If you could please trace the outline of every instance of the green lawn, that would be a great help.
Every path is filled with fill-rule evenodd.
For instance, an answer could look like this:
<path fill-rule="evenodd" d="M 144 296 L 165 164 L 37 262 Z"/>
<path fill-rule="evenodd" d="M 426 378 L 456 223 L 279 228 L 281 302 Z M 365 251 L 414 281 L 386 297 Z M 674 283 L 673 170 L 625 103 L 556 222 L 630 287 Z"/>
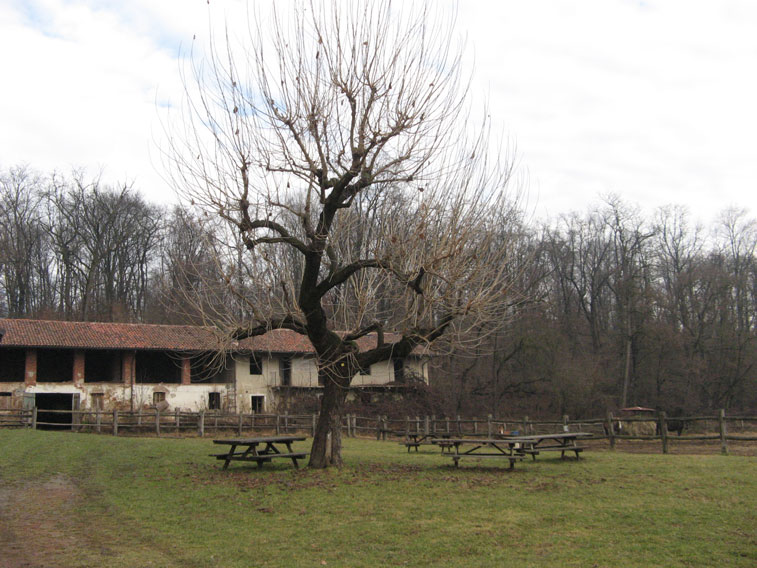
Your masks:
<path fill-rule="evenodd" d="M 394 442 L 345 439 L 345 468 L 325 471 L 294 470 L 289 463 L 268 465 L 262 470 L 238 462 L 224 472 L 208 454 L 219 450 L 209 439 L 146 439 L 66 433 L 0 430 L 0 537 L 10 541 L 17 555 L 27 554 L 28 539 L 37 540 L 37 560 L 54 553 L 57 566 L 243 566 L 596 566 L 617 568 L 627 566 L 757 566 L 757 458 L 727 456 L 645 455 L 590 450 L 580 462 L 548 456 L 517 464 L 514 472 L 490 463 L 461 462 L 461 469 L 450 468 L 451 461 L 429 447 L 415 455 Z"/>

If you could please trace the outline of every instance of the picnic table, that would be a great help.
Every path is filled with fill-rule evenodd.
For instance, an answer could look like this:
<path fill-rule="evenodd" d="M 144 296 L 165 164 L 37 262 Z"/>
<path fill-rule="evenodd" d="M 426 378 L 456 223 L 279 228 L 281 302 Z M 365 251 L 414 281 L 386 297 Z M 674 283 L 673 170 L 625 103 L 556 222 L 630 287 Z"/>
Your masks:
<path fill-rule="evenodd" d="M 297 460 L 307 458 L 308 452 L 293 452 L 291 443 L 306 440 L 306 436 L 270 436 L 268 437 L 225 439 L 213 440 L 213 444 L 229 445 L 230 449 L 223 453 L 210 455 L 219 460 L 224 460 L 223 470 L 227 469 L 231 461 L 249 461 L 256 462 L 259 468 L 262 468 L 263 464 L 277 458 L 291 459 L 295 468 L 299 468 Z M 284 446 L 287 451 L 282 451 Z"/>
<path fill-rule="evenodd" d="M 516 450 L 524 454 L 531 455 L 535 462 L 536 456 L 542 452 L 557 451 L 561 452 L 561 458 L 565 458 L 566 452 L 574 452 L 576 456 L 576 460 L 580 458 L 580 454 L 586 447 L 578 444 L 578 440 L 584 439 L 592 437 L 592 433 L 578 432 L 560 432 L 558 433 L 541 434 L 518 436 L 511 436 L 502 438 L 520 446 Z"/>
<path fill-rule="evenodd" d="M 453 452 L 448 455 L 453 459 L 455 467 L 459 467 L 459 460 L 466 457 L 504 459 L 509 461 L 509 469 L 513 469 L 515 462 L 523 459 L 525 455 L 520 449 L 516 442 L 511 439 L 497 438 L 443 438 L 435 440 L 431 442 L 449 444 L 452 448 Z"/>
<path fill-rule="evenodd" d="M 418 451 L 418 447 L 423 444 L 433 445 L 437 445 L 441 447 L 442 453 L 446 450 L 444 449 L 451 450 L 452 444 L 450 443 L 453 433 L 440 432 L 434 433 L 412 432 L 404 432 L 405 439 L 399 444 L 404 444 L 407 448 L 408 454 L 411 448 L 415 448 L 416 452 Z"/>

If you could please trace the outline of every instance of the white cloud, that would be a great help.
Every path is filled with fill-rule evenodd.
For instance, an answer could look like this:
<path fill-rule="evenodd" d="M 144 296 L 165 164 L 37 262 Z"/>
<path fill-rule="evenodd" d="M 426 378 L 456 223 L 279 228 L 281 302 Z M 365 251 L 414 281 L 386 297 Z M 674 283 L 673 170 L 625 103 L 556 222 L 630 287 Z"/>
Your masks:
<path fill-rule="evenodd" d="M 532 204 L 538 200 L 537 212 L 555 214 L 574 208 L 582 209 L 602 192 L 615 191 L 625 199 L 648 208 L 670 202 L 689 204 L 694 214 L 708 221 L 720 208 L 734 203 L 756 211 L 757 155 L 757 75 L 757 4 L 747 0 L 700 1 L 692 0 L 584 0 L 578 3 L 553 0 L 460 2 L 458 23 L 467 34 L 476 59 L 475 91 L 490 101 L 491 112 L 506 135 L 516 140 L 522 166 L 529 171 Z M 41 170 L 79 165 L 94 169 L 103 166 L 111 179 L 133 178 L 152 199 L 174 199 L 150 160 L 157 153 L 152 139 L 160 136 L 160 104 L 181 100 L 178 55 L 208 36 L 208 12 L 216 27 L 228 22 L 234 29 L 243 22 L 247 3 L 198 0 L 137 0 L 121 3 L 90 0 L 21 0 L 0 6 L 0 51 L 3 55 L 4 88 L 0 92 L 0 167 L 25 162 Z"/>

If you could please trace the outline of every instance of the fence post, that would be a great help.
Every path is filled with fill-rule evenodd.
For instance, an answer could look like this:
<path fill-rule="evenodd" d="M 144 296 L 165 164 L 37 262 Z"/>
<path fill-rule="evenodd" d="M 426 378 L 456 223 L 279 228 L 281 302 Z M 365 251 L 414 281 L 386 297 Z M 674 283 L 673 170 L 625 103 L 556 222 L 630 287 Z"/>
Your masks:
<path fill-rule="evenodd" d="M 99 408 L 97 408 L 96 411 L 96 432 L 99 433 L 101 432 L 101 412 Z"/>
<path fill-rule="evenodd" d="M 474 435 L 477 435 L 478 433 L 478 421 L 477 417 L 473 416 Z"/>
<path fill-rule="evenodd" d="M 606 428 L 610 443 L 610 448 L 614 450 L 616 443 L 615 435 L 614 422 L 612 411 L 608 411 L 606 421 L 607 419 L 607 424 Z"/>
<path fill-rule="evenodd" d="M 492 414 L 488 414 L 487 417 L 487 435 L 490 440 L 493 436 L 493 433 Z"/>
<path fill-rule="evenodd" d="M 569 417 L 566 413 L 566 415 L 563 415 L 563 432 L 569 432 Z"/>
<path fill-rule="evenodd" d="M 720 409 L 718 414 L 719 430 L 721 446 L 721 454 L 728 455 L 727 438 L 726 439 L 727 433 L 725 417 L 725 409 Z"/>
<path fill-rule="evenodd" d="M 461 419 L 460 415 L 457 415 L 456 418 L 457 433 L 460 435 L 462 435 Z"/>
<path fill-rule="evenodd" d="M 280 415 L 278 414 L 276 414 L 276 419 L 275 424 L 276 434 L 279 435 L 280 435 L 281 431 L 280 420 Z"/>
<path fill-rule="evenodd" d="M 314 437 L 316 432 L 317 416 L 318 415 L 314 413 L 312 416 L 312 427 L 311 429 L 312 433 L 312 437 Z M 348 416 L 348 422 L 349 420 L 349 414 Z"/>
<path fill-rule="evenodd" d="M 38 410 L 36 406 L 34 406 L 32 410 L 32 415 L 31 426 L 33 430 L 36 430 L 37 426 L 37 418 Z"/>
<path fill-rule="evenodd" d="M 427 437 L 430 433 L 430 424 L 429 420 L 430 420 L 428 415 L 425 416 L 424 431 L 424 433 Z"/>
<path fill-rule="evenodd" d="M 449 417 L 445 417 L 445 423 L 446 433 L 450 433 L 450 422 Z"/>
<path fill-rule="evenodd" d="M 352 414 L 352 427 L 353 437 L 357 437 L 357 433 L 358 429 L 357 428 L 357 421 L 358 419 L 356 414 Z"/>
<path fill-rule="evenodd" d="M 406 435 L 409 435 L 410 430 L 410 426 L 411 420 L 409 416 L 406 416 L 406 426 L 405 431 Z"/>
<path fill-rule="evenodd" d="M 658 418 L 658 425 L 660 433 L 662 444 L 662 450 L 663 454 L 669 454 L 668 445 L 667 427 L 666 420 L 666 413 L 660 410 Z"/>
<path fill-rule="evenodd" d="M 155 414 L 155 421 L 156 435 L 160 437 L 160 410 L 156 407 Z"/>
<path fill-rule="evenodd" d="M 177 407 L 174 412 L 175 416 L 175 432 L 178 434 L 180 431 L 180 409 Z"/>
<path fill-rule="evenodd" d="M 416 425 L 416 433 L 420 433 L 421 430 L 420 425 L 420 417 L 416 415 L 415 419 Z"/>
<path fill-rule="evenodd" d="M 204 428 L 205 412 L 204 410 L 199 412 L 198 427 L 199 435 L 200 437 L 204 437 Z"/>
<path fill-rule="evenodd" d="M 141 427 L 142 423 L 142 407 L 140 406 L 139 410 L 138 408 L 137 421 L 137 426 Z"/>
<path fill-rule="evenodd" d="M 112 432 L 114 436 L 118 436 L 118 416 L 119 414 L 118 409 L 114 409 L 113 412 L 113 432 Z"/>
<path fill-rule="evenodd" d="M 523 418 L 523 422 L 522 433 L 524 435 L 528 435 L 529 433 L 533 433 L 533 431 L 529 432 L 529 427 L 528 429 L 529 423 L 529 418 L 526 414 Z"/>
<path fill-rule="evenodd" d="M 381 433 L 381 417 L 382 416 L 378 415 L 376 421 L 376 439 L 380 441 Z"/>

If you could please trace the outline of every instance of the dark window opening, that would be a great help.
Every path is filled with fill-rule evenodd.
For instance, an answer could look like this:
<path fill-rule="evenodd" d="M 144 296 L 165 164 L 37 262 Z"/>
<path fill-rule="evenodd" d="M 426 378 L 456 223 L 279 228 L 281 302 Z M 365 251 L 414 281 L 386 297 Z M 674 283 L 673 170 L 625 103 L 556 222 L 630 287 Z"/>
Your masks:
<path fill-rule="evenodd" d="M 73 382 L 73 351 L 69 350 L 49 349 L 39 349 L 37 352 L 37 382 Z"/>
<path fill-rule="evenodd" d="M 120 351 L 99 350 L 85 351 L 84 376 L 84 382 L 122 382 L 122 355 Z"/>
<path fill-rule="evenodd" d="M 181 360 L 177 357 L 168 352 L 156 351 L 137 351 L 135 365 L 136 369 L 136 383 L 180 383 L 181 379 Z"/>
<path fill-rule="evenodd" d="M 12 408 L 12 393 L 8 392 L 0 392 L 0 410 L 8 410 Z"/>
<path fill-rule="evenodd" d="M 252 413 L 259 414 L 264 413 L 264 406 L 265 396 L 253 395 L 251 398 L 251 407 Z"/>
<path fill-rule="evenodd" d="M 8 349 L 0 349 L 0 382 L 23 382 L 24 380 L 26 351 L 24 349 L 10 348 Z"/>
<path fill-rule="evenodd" d="M 281 386 L 291 386 L 291 381 L 292 361 L 290 356 L 285 356 L 280 359 L 280 364 Z"/>
<path fill-rule="evenodd" d="M 104 410 L 104 393 L 92 393 L 90 396 L 90 405 L 92 410 Z"/>
<path fill-rule="evenodd" d="M 191 383 L 226 383 L 233 382 L 234 370 L 234 362 L 232 358 L 228 357 L 222 362 L 212 353 L 205 353 L 191 358 L 190 363 L 191 368 L 190 377 Z"/>
<path fill-rule="evenodd" d="M 249 375 L 263 375 L 263 367 L 262 360 L 260 356 L 255 354 L 250 355 Z"/>
<path fill-rule="evenodd" d="M 400 383 L 404 383 L 405 379 L 404 360 L 402 359 L 393 359 L 394 374 L 394 378 L 395 382 Z"/>
<path fill-rule="evenodd" d="M 208 407 L 211 410 L 221 410 L 221 393 L 217 392 L 209 392 Z"/>
<path fill-rule="evenodd" d="M 161 391 L 157 391 L 153 393 L 153 405 L 157 405 L 161 403 L 165 402 L 166 397 L 166 393 Z"/>

